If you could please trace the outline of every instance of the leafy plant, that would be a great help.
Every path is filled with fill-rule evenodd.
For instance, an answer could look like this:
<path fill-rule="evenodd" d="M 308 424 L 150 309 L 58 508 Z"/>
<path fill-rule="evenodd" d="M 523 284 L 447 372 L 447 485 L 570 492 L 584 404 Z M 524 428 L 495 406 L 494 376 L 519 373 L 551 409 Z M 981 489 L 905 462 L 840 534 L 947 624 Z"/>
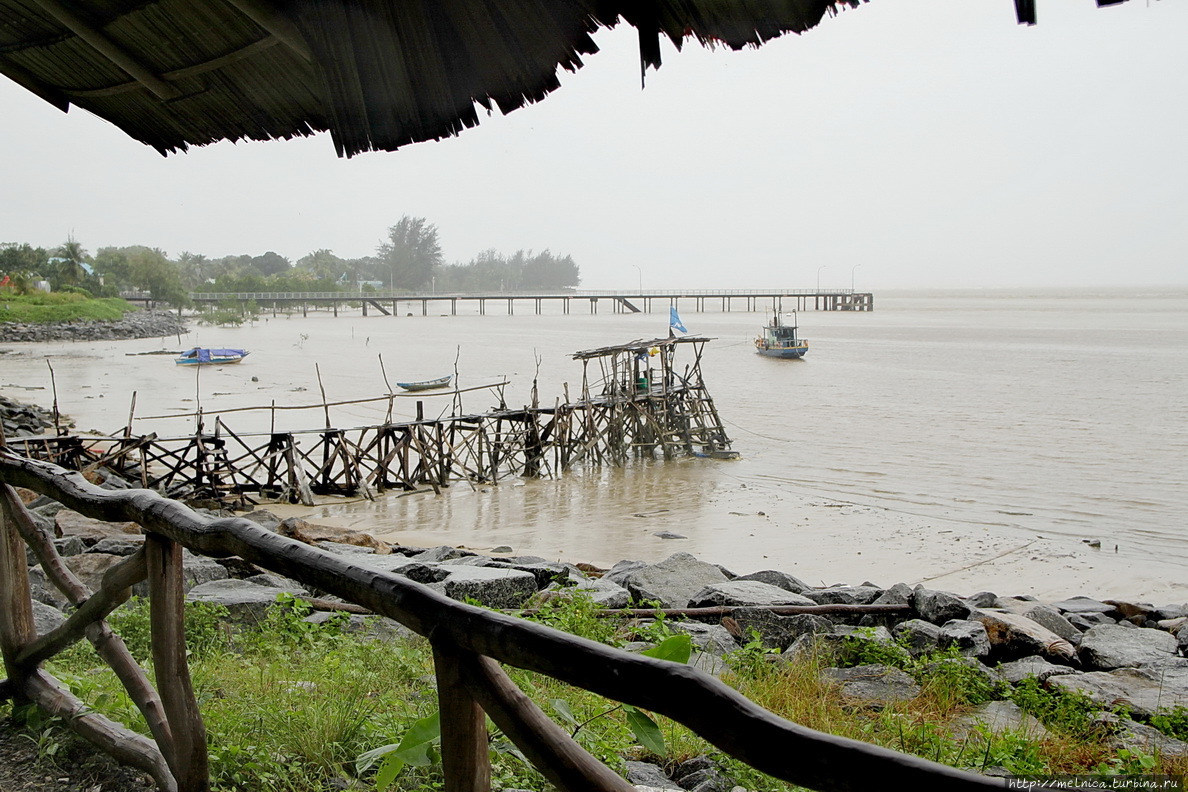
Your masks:
<path fill-rule="evenodd" d="M 1021 709 L 1037 718 L 1047 726 L 1069 733 L 1077 733 L 1082 734 L 1093 731 L 1093 716 L 1101 708 L 1087 696 L 1078 692 L 1046 690 L 1033 676 L 1021 681 L 1014 689 L 1011 698 Z"/>
<path fill-rule="evenodd" d="M 438 748 L 440 741 L 440 710 L 413 723 L 398 743 L 385 745 L 360 755 L 355 764 L 355 770 L 361 776 L 378 762 L 379 766 L 375 778 L 376 787 L 382 792 L 389 786 L 406 766 L 429 766 L 440 761 Z"/>
<path fill-rule="evenodd" d="M 1150 725 L 1167 735 L 1182 740 L 1188 740 L 1188 708 L 1180 706 L 1169 709 L 1161 709 L 1151 716 L 1149 720 Z"/>

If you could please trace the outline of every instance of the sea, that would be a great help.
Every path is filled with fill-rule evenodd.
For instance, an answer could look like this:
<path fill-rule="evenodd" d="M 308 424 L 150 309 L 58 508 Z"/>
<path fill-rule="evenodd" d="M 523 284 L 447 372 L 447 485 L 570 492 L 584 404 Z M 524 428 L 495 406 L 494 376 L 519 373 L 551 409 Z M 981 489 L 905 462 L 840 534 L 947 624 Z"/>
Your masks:
<path fill-rule="evenodd" d="M 459 482 L 444 492 L 327 500 L 306 515 L 420 545 L 453 544 L 608 565 L 623 558 L 654 561 L 682 551 L 742 572 L 778 567 L 823 582 L 875 577 L 887 582 L 924 580 L 1044 543 L 1050 556 L 1103 552 L 1130 563 L 1183 571 L 1188 561 L 1188 288 L 876 292 L 873 312 L 799 312 L 795 319 L 811 346 L 804 360 L 775 360 L 756 355 L 752 343 L 774 306 L 748 311 L 740 297 L 726 311 L 720 300 L 681 300 L 677 306 L 688 333 L 709 338 L 700 362 L 705 382 L 739 458 L 636 461 L 623 467 L 581 468 L 548 480 L 509 479 L 494 485 Z M 574 300 L 570 315 L 547 301 L 538 315 L 532 301 L 488 301 L 485 315 L 466 302 L 451 316 L 446 303 L 399 303 L 395 316 L 355 311 L 264 314 L 241 327 L 206 327 L 191 318 L 189 333 L 176 337 L 98 343 L 0 344 L 0 394 L 49 407 L 54 398 L 80 431 L 120 432 L 131 418 L 134 432 L 178 437 L 194 431 L 199 406 L 209 430 L 217 414 L 236 433 L 362 426 L 385 420 L 387 400 L 323 408 L 323 403 L 363 400 L 396 391 L 395 383 L 455 374 L 460 393 L 438 392 L 394 399 L 394 420 L 413 418 L 419 401 L 426 417 L 526 405 L 534 398 L 546 405 L 581 393 L 583 366 L 572 353 L 669 333 L 668 302 L 657 299 L 650 313 L 618 313 L 605 298 L 593 313 L 588 300 Z M 242 364 L 196 369 L 177 367 L 166 353 L 197 345 L 247 348 L 251 353 Z"/>

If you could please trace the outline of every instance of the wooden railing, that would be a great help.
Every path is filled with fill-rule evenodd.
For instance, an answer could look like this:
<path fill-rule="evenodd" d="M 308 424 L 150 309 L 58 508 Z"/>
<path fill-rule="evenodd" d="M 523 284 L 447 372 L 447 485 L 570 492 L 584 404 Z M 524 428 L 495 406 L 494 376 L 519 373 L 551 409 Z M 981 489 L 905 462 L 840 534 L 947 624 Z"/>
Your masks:
<path fill-rule="evenodd" d="M 776 778 L 826 792 L 895 789 L 965 792 L 1004 788 L 1005 780 L 987 778 L 872 745 L 814 731 L 774 716 L 715 678 L 684 665 L 628 653 L 528 621 L 460 603 L 402 577 L 357 566 L 345 558 L 284 537 L 243 518 L 210 519 L 148 490 L 105 491 L 88 483 L 81 474 L 17 456 L 0 445 L 0 642 L 7 679 L 0 681 L 0 697 L 33 703 L 124 763 L 148 772 L 165 792 L 204 792 L 209 789 L 205 729 L 190 683 L 183 629 L 182 547 L 213 557 L 236 556 L 399 621 L 432 643 L 441 715 L 441 750 L 446 792 L 490 792 L 490 776 L 485 715 L 507 734 L 548 780 L 565 792 L 633 792 L 634 787 L 586 751 L 546 715 L 511 681 L 499 664 L 526 669 L 678 721 L 725 752 Z M 49 537 L 30 517 L 12 486 L 27 487 L 95 520 L 137 522 L 145 532 L 144 548 L 110 569 L 93 594 L 66 568 Z M 88 709 L 40 666 L 43 662 L 85 636 L 118 676 L 150 726 L 151 740 Z M 103 619 L 129 597 L 130 586 L 148 577 L 155 687 Z M 63 625 L 42 636 L 34 634 L 24 543 L 33 549 L 49 578 L 77 608 Z"/>

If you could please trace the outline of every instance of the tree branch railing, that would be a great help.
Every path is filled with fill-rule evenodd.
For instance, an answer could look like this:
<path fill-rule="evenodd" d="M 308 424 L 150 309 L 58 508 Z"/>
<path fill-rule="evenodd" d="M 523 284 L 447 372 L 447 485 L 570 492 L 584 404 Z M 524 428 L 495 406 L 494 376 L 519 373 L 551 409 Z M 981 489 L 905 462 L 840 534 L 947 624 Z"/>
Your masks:
<path fill-rule="evenodd" d="M 533 703 L 503 671 L 501 664 L 533 671 L 620 702 L 661 714 L 682 724 L 724 752 L 776 778 L 825 792 L 851 792 L 882 788 L 965 792 L 1005 788 L 1005 780 L 988 778 L 862 742 L 821 733 L 777 717 L 713 677 L 688 666 L 625 652 L 509 615 L 460 603 L 403 577 L 358 566 L 350 560 L 274 533 L 244 518 L 208 518 L 148 490 L 104 490 L 88 483 L 81 474 L 18 456 L 0 446 L 0 643 L 7 679 L 0 680 L 0 696 L 35 704 L 122 762 L 149 773 L 163 792 L 209 791 L 205 730 L 190 682 L 183 634 L 181 547 L 216 558 L 235 556 L 397 621 L 431 641 L 441 713 L 442 757 L 446 792 L 490 792 L 486 716 L 516 744 L 546 778 L 565 792 L 630 792 L 634 787 L 589 753 Z M 51 538 L 38 529 L 14 491 L 15 485 L 41 493 L 86 516 L 100 520 L 137 522 L 146 534 L 145 549 L 109 570 L 97 592 L 91 593 L 59 559 Z M 118 676 L 147 721 L 152 740 L 89 710 L 39 665 L 84 635 Z M 148 577 L 155 688 L 104 620 L 141 578 Z M 50 579 L 78 609 L 63 625 L 41 637 L 34 633 L 24 543 L 32 548 Z"/>

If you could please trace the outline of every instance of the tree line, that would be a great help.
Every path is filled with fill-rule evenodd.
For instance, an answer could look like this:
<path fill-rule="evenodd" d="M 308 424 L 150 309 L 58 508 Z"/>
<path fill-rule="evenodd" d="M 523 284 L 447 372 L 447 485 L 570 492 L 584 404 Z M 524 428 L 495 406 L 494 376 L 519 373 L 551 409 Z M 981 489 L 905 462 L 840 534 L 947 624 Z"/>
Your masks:
<path fill-rule="evenodd" d="M 294 262 L 271 250 L 259 255 L 234 255 L 217 258 L 185 251 L 173 259 L 160 249 L 137 245 L 99 248 L 92 256 L 73 236 L 57 248 L 49 249 L 16 242 L 0 243 L 0 292 L 30 293 L 46 282 L 53 291 L 81 291 L 97 296 L 117 296 L 122 291 L 148 292 L 155 299 L 175 305 L 185 305 L 191 292 L 302 292 L 325 291 L 373 292 L 378 290 L 433 291 L 442 293 L 564 289 L 578 286 L 581 272 L 571 256 L 521 250 L 509 255 L 488 248 L 466 263 L 445 263 L 436 226 L 423 218 L 406 215 L 388 229 L 373 255 L 348 260 L 327 249 L 315 250 Z"/>

